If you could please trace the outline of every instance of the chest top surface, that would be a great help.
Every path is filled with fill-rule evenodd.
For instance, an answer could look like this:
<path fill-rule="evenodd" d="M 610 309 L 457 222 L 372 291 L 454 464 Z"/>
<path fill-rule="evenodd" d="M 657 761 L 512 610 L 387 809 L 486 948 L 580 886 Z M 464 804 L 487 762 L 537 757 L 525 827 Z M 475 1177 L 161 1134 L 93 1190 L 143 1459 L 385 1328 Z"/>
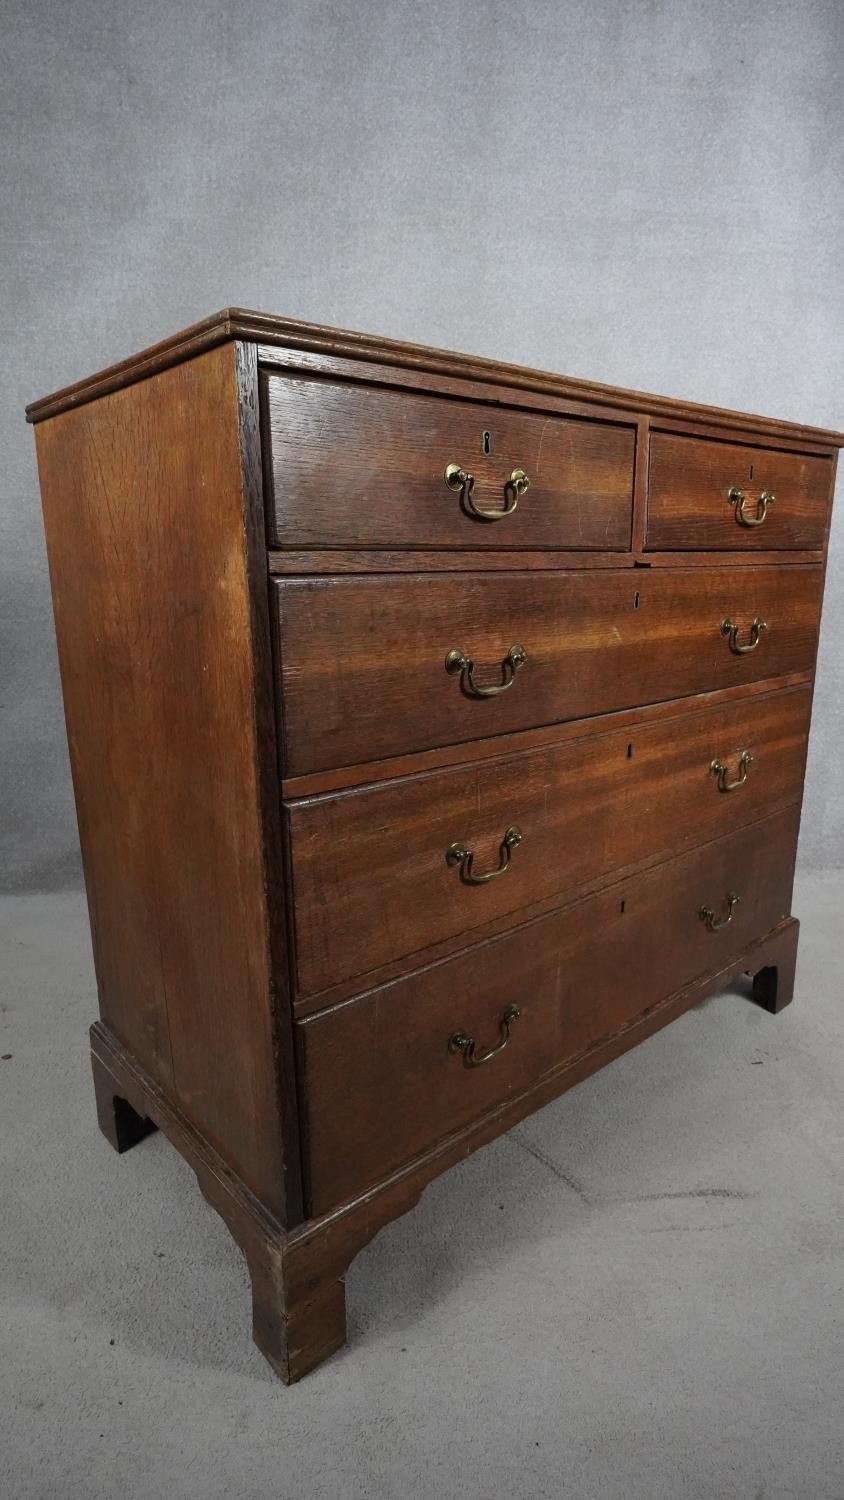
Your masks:
<path fill-rule="evenodd" d="M 227 308 L 132 356 L 28 405 L 27 419 L 35 423 L 113 391 L 226 341 L 244 340 L 266 347 L 267 353 L 282 348 L 300 351 L 302 355 L 388 366 L 396 370 L 543 394 L 569 401 L 691 421 L 834 447 L 844 446 L 844 433 L 840 432 L 597 383 L 455 352 L 238 308 Z"/>

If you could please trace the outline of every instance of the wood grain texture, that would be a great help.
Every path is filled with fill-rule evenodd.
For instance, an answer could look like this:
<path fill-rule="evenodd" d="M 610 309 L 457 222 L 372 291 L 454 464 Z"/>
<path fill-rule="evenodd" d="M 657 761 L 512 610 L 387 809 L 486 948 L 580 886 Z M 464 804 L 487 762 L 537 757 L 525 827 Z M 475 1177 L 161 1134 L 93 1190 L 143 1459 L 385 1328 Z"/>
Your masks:
<path fill-rule="evenodd" d="M 558 898 L 649 859 L 666 857 L 728 833 L 801 798 L 809 721 L 810 689 L 803 688 L 755 700 L 696 710 L 685 717 L 582 739 L 465 768 L 394 781 L 367 790 L 308 800 L 288 806 L 296 912 L 296 957 L 300 993 L 307 995 L 459 934 L 470 939 L 473 929 L 554 896 Z M 515 823 L 524 835 L 504 875 L 484 885 L 467 885 L 444 855 L 455 840 L 470 846 L 481 871 L 498 866 L 503 833 Z M 710 767 L 715 756 L 728 765 L 730 782 L 739 776 L 739 758 L 745 750 L 754 756 L 742 786 L 724 793 Z"/>
<path fill-rule="evenodd" d="M 285 1384 L 297 1381 L 343 1345 L 346 1337 L 344 1279 L 351 1260 L 389 1222 L 415 1206 L 425 1188 L 436 1176 L 645 1039 L 743 972 L 764 976 L 760 1003 L 765 1004 L 776 986 L 784 997 L 793 981 L 800 924 L 789 918 L 725 963 L 649 1007 L 616 1032 L 507 1097 L 463 1128 L 446 1136 L 425 1153 L 343 1206 L 289 1231 L 273 1219 L 132 1056 L 99 1022 L 91 1031 L 92 1060 L 99 1099 L 125 1102 L 139 1120 L 148 1119 L 161 1129 L 195 1172 L 201 1192 L 223 1219 L 244 1254 L 252 1281 L 253 1331 L 256 1344 Z"/>
<path fill-rule="evenodd" d="M 820 549 L 805 551 L 801 549 L 791 549 L 776 551 L 760 548 L 756 550 L 751 549 L 738 553 L 729 549 L 700 552 L 692 551 L 651 551 L 634 560 L 634 567 L 649 567 L 653 568 L 682 566 L 686 568 L 731 568 L 736 566 L 763 565 L 786 568 L 808 564 L 822 565 L 825 561 L 826 549 L 825 545 Z"/>
<path fill-rule="evenodd" d="M 635 427 L 540 416 L 502 406 L 487 406 L 323 381 L 270 377 L 265 392 L 274 500 L 272 542 L 277 546 L 498 548 L 625 549 L 630 545 Z M 453 461 L 474 475 L 473 505 L 498 514 L 511 502 L 506 487 L 513 470 L 523 469 L 531 482 L 512 513 L 491 521 L 479 520 L 458 494 L 445 485 L 444 470 Z"/>
<path fill-rule="evenodd" d="M 792 446 L 830 458 L 837 446 L 824 431 L 741 413 L 722 413 L 703 407 L 633 391 L 617 393 L 618 400 L 606 402 L 556 387 L 560 377 L 550 377 L 546 384 L 518 378 L 525 373 L 513 367 L 513 383 L 485 378 L 478 372 L 465 375 L 439 368 L 378 363 L 362 355 L 356 357 L 277 344 L 260 344 L 257 349 L 259 365 L 268 374 L 305 375 L 446 396 L 455 399 L 497 403 L 500 399 L 514 400 L 526 409 L 551 415 L 592 419 L 602 412 L 611 420 L 635 424 L 647 419 L 654 429 L 780 448 Z"/>
<path fill-rule="evenodd" d="M 527 551 L 503 550 L 473 551 L 468 556 L 465 549 L 448 550 L 329 548 L 301 549 L 297 546 L 285 551 L 271 550 L 268 555 L 268 566 L 271 576 L 293 576 L 301 574 L 346 574 L 351 575 L 392 571 L 415 572 L 465 572 L 468 566 L 472 571 L 507 571 L 526 568 L 544 570 L 612 568 L 635 568 L 637 557 L 632 552 L 574 551 Z M 713 554 L 707 553 L 704 557 L 711 566 Z M 653 559 L 649 557 L 645 565 L 653 566 Z"/>
<path fill-rule="evenodd" d="M 279 781 L 279 749 L 276 735 L 275 668 L 273 658 L 274 637 L 267 595 L 266 517 L 264 508 L 257 357 L 254 344 L 241 342 L 234 345 L 243 503 L 242 511 L 250 640 L 252 647 L 252 685 L 259 828 L 264 889 L 262 915 L 265 935 L 273 1066 L 278 1104 L 278 1126 L 282 1141 L 282 1217 L 285 1223 L 295 1223 L 302 1212 L 301 1167 L 297 1091 L 291 1035 L 290 944 L 292 918 L 287 889 Z"/>
<path fill-rule="evenodd" d="M 297 1026 L 306 1126 L 306 1200 L 311 1217 L 349 1199 L 532 1082 L 628 1025 L 637 1015 L 712 968 L 721 966 L 789 914 L 800 810 L 789 810 L 657 868 L 586 902 Z M 447 1049 L 450 1036 L 461 1030 L 477 1040 L 479 1053 L 498 1042 L 500 1017 L 513 1002 L 523 1010 L 506 1048 L 489 1063 L 472 1069 Z M 731 923 L 715 933 L 707 930 L 698 913 L 706 904 L 722 915 L 729 892 L 741 896 Z"/>
<path fill-rule="evenodd" d="M 634 479 L 633 510 L 631 534 L 631 550 L 634 555 L 641 555 L 644 542 L 646 523 L 647 494 L 650 442 L 650 418 L 642 415 L 639 419 L 637 426 L 634 460 Z"/>
<path fill-rule="evenodd" d="M 523 751 L 529 752 L 616 729 L 634 728 L 646 722 L 655 723 L 688 715 L 691 707 L 687 699 L 677 699 L 655 704 L 635 707 L 509 734 L 504 744 L 499 736 L 359 764 L 300 776 L 286 777 L 282 780 L 282 794 L 290 802 L 332 792 L 457 765 L 468 766 Z M 786 688 L 802 686 L 810 681 L 811 673 L 801 672 L 695 695 L 694 710 L 768 695 Z"/>
<path fill-rule="evenodd" d="M 289 1182 L 285 1169 L 276 1069 L 277 1001 L 268 934 L 267 806 L 261 794 L 275 749 L 269 700 L 256 697 L 256 658 L 269 676 L 267 612 L 261 644 L 249 590 L 256 524 L 244 518 L 244 485 L 254 504 L 254 485 L 244 473 L 235 349 L 229 345 L 38 426 L 37 441 L 66 715 L 102 1014 L 116 1034 L 268 1206 L 295 1219 L 300 1210 L 294 1140 Z"/>
<path fill-rule="evenodd" d="M 346 1339 L 343 1271 L 355 1252 L 352 1248 L 337 1270 L 338 1253 L 329 1231 L 315 1243 L 325 1251 L 323 1259 L 314 1254 L 315 1242 L 312 1236 L 297 1237 L 261 1203 L 192 1122 L 102 1022 L 91 1027 L 91 1062 L 100 1121 L 114 1146 L 109 1121 L 129 1117 L 162 1130 L 196 1174 L 198 1186 L 210 1205 L 219 1213 L 245 1257 L 251 1282 L 253 1337 L 258 1348 L 284 1383 L 293 1383 L 338 1349 Z M 358 1249 L 371 1235 L 359 1239 Z"/>
<path fill-rule="evenodd" d="M 738 564 L 790 566 L 824 563 L 825 548 L 814 550 L 791 549 L 778 551 L 760 548 L 737 555 L 729 550 L 696 552 L 688 551 L 575 552 L 571 551 L 494 551 L 466 553 L 462 551 L 376 550 L 292 549 L 288 551 L 272 550 L 267 557 L 270 576 L 327 575 L 359 575 L 388 572 L 504 572 L 516 570 L 549 571 L 603 568 L 637 570 L 646 568 L 679 567 L 731 568 Z"/>
<path fill-rule="evenodd" d="M 749 551 L 780 549 L 821 549 L 825 543 L 831 505 L 833 468 L 829 457 L 656 433 L 651 439 L 647 520 L 647 548 L 727 549 Z M 729 502 L 728 493 L 735 485 L 747 494 L 746 511 L 751 518 L 758 516 L 758 499 L 764 490 L 776 495 L 761 525 L 751 527 L 739 523 L 736 506 Z"/>
<path fill-rule="evenodd" d="M 822 568 L 753 568 L 534 574 L 293 579 L 275 581 L 281 640 L 281 680 L 285 725 L 284 775 L 295 775 L 513 731 L 813 668 Z M 502 682 L 501 664 L 514 643 L 524 647 L 529 658 L 507 691 L 488 699 L 471 698 L 445 669 L 447 652 L 459 648 L 476 662 L 481 684 Z M 727 616 L 740 624 L 743 642 L 756 615 L 768 621 L 757 651 L 734 656 L 720 628 Z"/>
<path fill-rule="evenodd" d="M 284 1381 L 297 1380 L 345 1341 L 344 1272 L 355 1253 L 444 1169 L 633 1045 L 745 968 L 758 1003 L 776 1012 L 792 997 L 798 928 L 789 913 L 836 449 L 843 435 L 232 309 L 34 406 L 67 716 L 103 1019 L 91 1031 L 99 1124 L 116 1150 L 130 1149 L 158 1124 L 177 1145 L 245 1253 L 252 1282 L 254 1339 Z M 475 473 L 474 503 L 500 509 L 511 470 L 524 467 L 532 483 L 512 515 L 483 523 L 443 481 L 449 461 Z M 468 845 L 481 872 L 493 868 L 509 825 L 523 833 L 505 875 L 475 887 L 445 857 L 451 842 Z M 503 686 L 507 651 L 518 643 L 528 658 L 505 692 L 480 700 L 444 663 L 455 648 L 473 659 L 478 684 Z M 478 1069 L 447 1049 L 458 1029 L 490 1049 L 509 1004 L 523 1006 L 505 1050 Z M 723 494 L 733 483 L 778 494 L 763 527 L 740 528 Z M 757 650 L 736 656 L 720 630 L 728 615 L 746 643 L 755 616 L 768 622 Z M 753 755 L 745 783 L 724 793 L 710 767 L 716 756 L 736 779 L 743 750 Z"/>
<path fill-rule="evenodd" d="M 234 339 L 257 341 L 260 355 L 272 358 L 275 346 L 309 355 L 311 369 L 332 368 L 332 361 L 347 360 L 357 369 L 362 362 L 409 372 L 488 383 L 646 414 L 661 415 L 786 437 L 798 435 L 837 447 L 844 446 L 844 434 L 800 424 L 604 385 L 487 359 L 236 308 L 227 308 L 137 354 L 27 406 L 27 418 L 34 423 L 174 365 L 222 342 Z"/>

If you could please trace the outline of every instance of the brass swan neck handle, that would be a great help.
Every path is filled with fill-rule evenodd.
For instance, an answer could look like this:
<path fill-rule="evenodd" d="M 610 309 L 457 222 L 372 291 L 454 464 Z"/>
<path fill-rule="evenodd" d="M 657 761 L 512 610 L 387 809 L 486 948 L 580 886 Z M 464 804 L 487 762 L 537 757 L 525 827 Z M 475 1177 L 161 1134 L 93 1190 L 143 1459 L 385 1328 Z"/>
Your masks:
<path fill-rule="evenodd" d="M 727 904 L 727 914 L 718 919 L 713 909 L 706 906 L 701 907 L 698 914 L 710 932 L 716 932 L 731 924 L 736 906 L 741 898 L 735 893 L 729 893 L 726 898 Z"/>
<path fill-rule="evenodd" d="M 447 487 L 460 495 L 463 508 L 471 517 L 484 521 L 497 521 L 515 512 L 520 498 L 530 486 L 530 480 L 524 469 L 520 467 L 514 469 L 504 484 L 504 507 L 496 509 L 490 509 L 477 506 L 474 501 L 475 476 L 457 463 L 451 462 L 445 467 L 444 480 Z"/>
<path fill-rule="evenodd" d="M 767 490 L 762 490 L 757 501 L 757 508 L 755 516 L 748 514 L 745 508 L 748 498 L 744 491 L 738 486 L 732 486 L 728 491 L 728 502 L 735 507 L 735 519 L 741 525 L 747 527 L 757 527 L 762 525 L 766 518 L 769 506 L 775 502 L 776 498 L 775 494 Z"/>
<path fill-rule="evenodd" d="M 451 649 L 445 659 L 445 669 L 451 675 L 461 674 L 463 689 L 468 695 L 479 698 L 489 698 L 498 695 L 511 687 L 517 673 L 528 660 L 527 653 L 522 645 L 516 644 L 511 646 L 501 665 L 504 679 L 501 683 L 485 687 L 478 684 L 475 680 L 476 665 L 474 660 L 468 657 L 462 649 Z"/>
<path fill-rule="evenodd" d="M 717 758 L 712 760 L 710 764 L 710 772 L 718 777 L 718 787 L 721 792 L 729 793 L 744 785 L 747 780 L 749 767 L 753 762 L 753 755 L 748 751 L 743 751 L 740 756 L 738 766 L 738 777 L 732 781 L 728 780 L 729 774 L 729 769 L 726 763 Z"/>
<path fill-rule="evenodd" d="M 740 644 L 738 640 L 740 626 L 736 624 L 728 617 L 723 620 L 720 627 L 720 633 L 728 639 L 731 652 L 737 655 L 745 655 L 753 651 L 758 647 L 761 635 L 768 627 L 766 621 L 757 615 L 752 622 L 750 629 L 750 641 L 745 644 Z"/>
<path fill-rule="evenodd" d="M 474 853 L 469 846 L 461 842 L 453 842 L 446 851 L 446 860 L 449 866 L 459 866 L 460 878 L 465 884 L 476 885 L 486 884 L 506 874 L 510 867 L 512 852 L 521 842 L 523 838 L 522 830 L 517 825 L 511 825 L 506 830 L 501 843 L 500 861 L 498 867 L 485 873 L 479 874 L 474 873 Z"/>
<path fill-rule="evenodd" d="M 512 1024 L 523 1014 L 518 1006 L 510 1005 L 504 1011 L 499 1022 L 500 1034 L 499 1043 L 486 1052 L 478 1054 L 476 1041 L 462 1030 L 458 1030 L 449 1039 L 448 1050 L 452 1055 L 462 1053 L 465 1067 L 478 1067 L 492 1060 L 504 1050 L 510 1041 Z"/>

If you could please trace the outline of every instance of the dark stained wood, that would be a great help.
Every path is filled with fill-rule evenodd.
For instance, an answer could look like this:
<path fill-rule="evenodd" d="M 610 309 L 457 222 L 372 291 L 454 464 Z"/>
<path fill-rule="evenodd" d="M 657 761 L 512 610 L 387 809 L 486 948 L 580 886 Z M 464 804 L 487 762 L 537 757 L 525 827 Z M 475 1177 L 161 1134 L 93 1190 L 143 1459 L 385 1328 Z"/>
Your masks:
<path fill-rule="evenodd" d="M 740 444 L 752 447 L 799 451 L 830 459 L 834 457 L 839 445 L 823 439 L 819 433 L 812 435 L 810 429 L 801 429 L 803 435 L 797 436 L 797 427 L 792 425 L 790 431 L 767 430 L 766 425 L 752 419 L 731 425 L 728 430 L 718 421 L 712 421 L 702 414 L 697 417 L 677 414 L 667 415 L 662 414 L 651 418 L 651 432 L 663 432 L 697 439 L 701 438 Z"/>
<path fill-rule="evenodd" d="M 811 454 L 695 439 L 657 432 L 651 439 L 647 523 L 647 548 L 763 550 L 780 549 L 821 549 L 825 543 L 832 494 L 832 465 L 830 459 Z M 750 519 L 760 515 L 758 500 L 764 491 L 775 495 L 760 526 L 741 525 L 736 508 L 727 497 L 735 485 L 747 495 L 745 510 Z"/>
<path fill-rule="evenodd" d="M 391 550 L 354 549 L 336 550 L 326 548 L 303 550 L 297 548 L 283 551 L 273 550 L 268 555 L 269 573 L 275 577 L 303 574 L 361 574 L 391 571 L 414 572 L 463 572 L 470 564 L 472 571 L 506 571 L 525 568 L 550 570 L 565 569 L 621 568 L 632 569 L 637 565 L 635 555 L 629 552 L 578 551 L 473 551 L 468 558 L 465 550 L 421 551 L 417 549 Z M 711 566 L 712 554 L 706 554 L 706 560 Z M 819 560 L 819 555 L 812 555 L 812 560 Z"/>
<path fill-rule="evenodd" d="M 514 384 L 449 372 L 375 362 L 371 359 L 278 345 L 258 345 L 259 366 L 268 374 L 305 375 L 448 396 L 459 400 L 500 401 L 502 385 L 506 385 L 504 400 L 514 399 L 524 408 L 553 415 L 594 419 L 601 411 L 610 419 L 632 424 L 647 419 L 654 430 L 658 429 L 774 447 L 795 446 L 830 458 L 838 446 L 818 430 L 772 420 L 769 432 L 766 419 L 738 413 L 711 416 L 709 407 L 677 406 L 674 401 L 629 391 L 630 402 L 603 402 L 561 391 L 550 384 L 536 385 L 514 379 Z"/>
<path fill-rule="evenodd" d="M 502 742 L 499 736 L 454 745 L 282 779 L 282 796 L 291 801 L 362 785 L 369 785 L 395 777 L 417 774 L 453 765 L 471 765 L 502 756 Z M 506 752 L 532 751 L 573 739 L 615 729 L 632 728 L 645 722 L 654 723 L 689 714 L 688 700 L 678 699 L 603 714 L 513 733 L 506 738 Z M 801 672 L 697 695 L 694 704 L 702 708 L 768 694 L 811 682 L 811 673 Z"/>
<path fill-rule="evenodd" d="M 97 1099 L 161 1128 L 195 1172 L 199 1187 L 208 1202 L 221 1216 L 244 1255 L 252 1281 L 253 1340 L 285 1384 L 297 1381 L 345 1342 L 345 1302 L 343 1272 L 355 1252 L 351 1247 L 339 1272 L 330 1263 L 326 1271 L 313 1251 L 311 1239 L 299 1241 L 262 1205 L 193 1123 L 101 1022 L 91 1027 L 91 1058 Z M 330 1233 L 324 1237 L 326 1250 L 333 1250 Z M 371 1234 L 358 1240 L 359 1248 Z"/>
<path fill-rule="evenodd" d="M 635 450 L 633 508 L 631 539 L 631 547 L 634 557 L 641 554 L 644 543 L 647 507 L 647 496 L 650 438 L 650 419 L 644 416 L 638 421 Z"/>
<path fill-rule="evenodd" d="M 804 551 L 799 549 L 774 551 L 760 549 L 756 551 L 751 550 L 738 554 L 729 550 L 700 552 L 667 552 L 653 551 L 642 555 L 642 561 L 634 559 L 634 568 L 645 566 L 653 568 L 682 566 L 686 568 L 731 568 L 737 565 L 775 565 L 783 569 L 806 564 L 823 564 L 826 556 L 826 542 L 821 550 Z"/>
<path fill-rule="evenodd" d="M 298 550 L 270 551 L 268 561 L 270 575 L 279 577 L 303 575 L 361 575 L 386 572 L 465 572 L 469 565 L 473 572 L 505 572 L 514 570 L 547 571 L 602 568 L 633 569 L 668 567 L 730 568 L 736 565 L 736 558 L 729 550 L 700 552 L 624 552 L 618 553 L 557 551 L 535 552 L 472 552 L 470 559 L 463 551 L 373 550 Z M 761 549 L 744 554 L 739 560 L 742 564 L 789 566 L 824 563 L 824 548 L 812 551 L 793 549 L 778 552 Z"/>
<path fill-rule="evenodd" d="M 402 778 L 369 789 L 294 803 L 288 807 L 297 916 L 297 965 L 300 991 L 305 995 L 473 929 L 553 896 L 559 898 L 643 861 L 666 856 L 727 833 L 801 798 L 809 721 L 810 691 L 806 687 L 763 698 L 696 710 L 685 717 L 581 739 L 548 749 L 411 779 Z M 468 885 L 444 856 L 455 840 L 471 846 L 479 871 L 497 868 L 504 831 L 516 824 L 523 836 L 504 875 L 482 885 Z M 745 750 L 754 756 L 740 788 L 724 793 L 710 767 L 714 757 L 729 765 L 729 781 L 739 778 L 739 758 Z"/>
<path fill-rule="evenodd" d="M 297 1025 L 307 1142 L 306 1199 L 310 1217 L 347 1200 L 548 1072 L 628 1025 L 644 1010 L 712 968 L 718 968 L 788 915 L 800 812 L 793 809 L 718 841 L 559 914 Z M 512 1002 L 522 1009 L 506 1048 L 490 1062 L 472 1069 L 447 1049 L 450 1036 L 461 1031 L 476 1039 L 479 1053 L 497 1044 L 500 1018 Z M 729 926 L 709 932 L 698 914 L 704 904 L 721 915 L 731 891 L 741 897 Z"/>
<path fill-rule="evenodd" d="M 260 803 L 274 744 L 266 682 L 269 670 L 249 585 L 252 521 L 246 522 L 235 347 L 229 345 L 38 426 L 37 441 L 64 697 L 102 1014 L 114 1032 L 274 1212 L 298 1216 L 298 1151 L 285 1169 L 276 1060 L 281 1000 L 271 970 L 268 928 L 267 808 Z M 261 662 L 263 711 L 255 689 L 256 662 Z"/>
<path fill-rule="evenodd" d="M 275 581 L 284 649 L 282 655 L 286 775 L 300 774 L 531 727 L 812 669 L 823 569 L 754 569 L 483 575 L 467 573 L 457 578 L 424 576 Z M 446 654 L 458 648 L 477 663 L 477 681 L 489 686 L 502 681 L 501 665 L 514 643 L 524 647 L 529 657 L 508 690 L 493 698 L 471 698 L 445 669 Z M 747 655 L 733 655 L 720 627 L 726 616 L 740 625 L 743 643 L 756 615 L 768 621 L 757 650 Z"/>
<path fill-rule="evenodd" d="M 353 1258 L 386 1224 L 415 1206 L 426 1186 L 439 1174 L 648 1037 L 742 973 L 757 973 L 779 965 L 794 973 L 800 924 L 789 918 L 736 957 L 647 1008 L 616 1033 L 532 1081 L 525 1090 L 515 1093 L 342 1207 L 287 1232 L 262 1206 L 128 1052 L 99 1023 L 91 1028 L 92 1063 L 99 1095 L 123 1097 L 139 1118 L 148 1117 L 164 1132 L 196 1174 L 199 1189 L 220 1215 L 246 1258 L 252 1284 L 253 1340 L 286 1385 L 297 1381 L 345 1344 L 345 1274 Z"/>
<path fill-rule="evenodd" d="M 767 952 L 765 966 L 754 971 L 752 992 L 754 1001 L 771 1014 L 777 1014 L 793 1001 L 794 996 L 797 950 L 796 934 L 785 929 L 770 944 Z"/>
<path fill-rule="evenodd" d="M 115 1091 L 117 1087 L 111 1074 L 92 1058 L 92 1067 L 98 1123 L 103 1134 L 115 1151 L 121 1154 L 135 1146 L 157 1128 L 154 1121 L 143 1115 L 137 1113 L 128 1100 Z"/>
<path fill-rule="evenodd" d="M 34 407 L 70 745 L 103 1020 L 92 1027 L 92 1063 L 99 1124 L 114 1149 L 126 1150 L 159 1125 L 190 1163 L 248 1260 L 255 1340 L 283 1381 L 297 1380 L 345 1341 L 345 1271 L 356 1252 L 446 1168 L 745 970 L 758 1003 L 776 1012 L 793 996 L 797 937 L 790 901 L 836 453 L 842 435 L 231 309 Z M 730 487 L 735 456 L 778 496 L 764 527 L 725 533 L 709 516 L 711 486 Z M 494 506 L 513 467 L 527 468 L 532 483 L 512 516 L 485 523 L 466 516 L 441 475 L 450 460 L 476 472 L 476 503 Z M 504 682 L 502 661 L 515 643 L 529 654 L 511 689 L 481 701 L 444 668 L 447 651 L 464 649 L 484 686 Z M 444 857 L 450 842 L 468 843 L 481 871 L 493 866 L 510 823 L 523 831 L 506 875 L 474 887 Z M 492 1048 L 506 1004 L 524 1004 L 506 1049 L 482 1068 L 467 1068 L 447 1041 L 460 1028 Z M 735 656 L 720 630 L 728 614 L 746 639 L 755 615 L 768 621 L 757 651 Z M 743 749 L 754 756 L 744 785 L 721 793 L 709 765 L 717 755 L 735 778 Z"/>
<path fill-rule="evenodd" d="M 572 421 L 510 409 L 374 389 L 360 385 L 275 377 L 267 381 L 266 400 L 274 500 L 271 539 L 278 546 L 497 548 L 626 549 L 630 546 L 635 429 L 598 421 Z M 472 504 L 499 517 L 493 521 L 477 519 L 465 497 L 446 486 L 444 472 L 452 461 L 474 475 Z M 517 468 L 527 473 L 530 483 L 511 514 L 502 513 L 514 501 L 507 484 Z"/>
<path fill-rule="evenodd" d="M 516 390 L 547 393 L 581 402 L 741 429 L 761 434 L 802 438 L 838 447 L 844 446 L 844 433 L 609 386 L 467 355 L 230 307 L 101 372 L 27 406 L 27 418 L 34 423 L 193 357 L 205 349 L 235 338 L 259 343 L 259 356 L 274 357 L 274 345 L 323 357 L 327 364 L 337 358 L 407 371 L 411 376 L 429 373 L 440 377 L 507 385 Z M 317 368 L 316 358 L 311 359 L 310 368 Z"/>
<path fill-rule="evenodd" d="M 293 1050 L 290 1045 L 291 997 L 289 982 L 289 930 L 293 927 L 285 880 L 285 857 L 281 812 L 279 749 L 276 736 L 275 667 L 272 650 L 273 632 L 266 590 L 266 519 L 264 509 L 257 358 L 254 343 L 237 343 L 234 347 L 236 371 L 238 431 L 243 495 L 242 512 L 252 664 L 252 710 L 254 723 L 259 825 L 263 882 L 261 915 L 264 938 L 272 1046 L 272 1058 L 278 1103 L 278 1121 L 283 1145 L 281 1154 L 283 1214 L 285 1222 L 296 1222 L 302 1213 L 301 1164 L 298 1142 L 298 1110 Z"/>

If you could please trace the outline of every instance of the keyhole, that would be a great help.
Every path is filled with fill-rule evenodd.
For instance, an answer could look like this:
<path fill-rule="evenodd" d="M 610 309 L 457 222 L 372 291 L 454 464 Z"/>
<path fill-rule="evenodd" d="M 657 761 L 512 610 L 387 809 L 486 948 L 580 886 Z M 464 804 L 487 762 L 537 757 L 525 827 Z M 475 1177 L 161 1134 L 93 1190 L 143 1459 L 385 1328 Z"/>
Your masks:
<path fill-rule="evenodd" d="M 620 914 L 624 914 L 626 907 L 626 900 L 622 899 L 620 903 L 620 907 L 619 908 Z"/>
<path fill-rule="evenodd" d="M 640 606 L 640 592 L 636 591 L 634 595 L 634 609 L 638 610 Z"/>
<path fill-rule="evenodd" d="M 751 463 L 749 467 L 749 480 L 753 480 L 753 471 L 754 465 Z"/>
<path fill-rule="evenodd" d="M 482 436 L 483 454 L 488 456 L 491 452 L 491 435 L 488 430 L 484 430 Z"/>
<path fill-rule="evenodd" d="M 628 759 L 632 758 L 633 749 L 632 742 L 627 744 L 627 748 L 626 755 Z"/>

